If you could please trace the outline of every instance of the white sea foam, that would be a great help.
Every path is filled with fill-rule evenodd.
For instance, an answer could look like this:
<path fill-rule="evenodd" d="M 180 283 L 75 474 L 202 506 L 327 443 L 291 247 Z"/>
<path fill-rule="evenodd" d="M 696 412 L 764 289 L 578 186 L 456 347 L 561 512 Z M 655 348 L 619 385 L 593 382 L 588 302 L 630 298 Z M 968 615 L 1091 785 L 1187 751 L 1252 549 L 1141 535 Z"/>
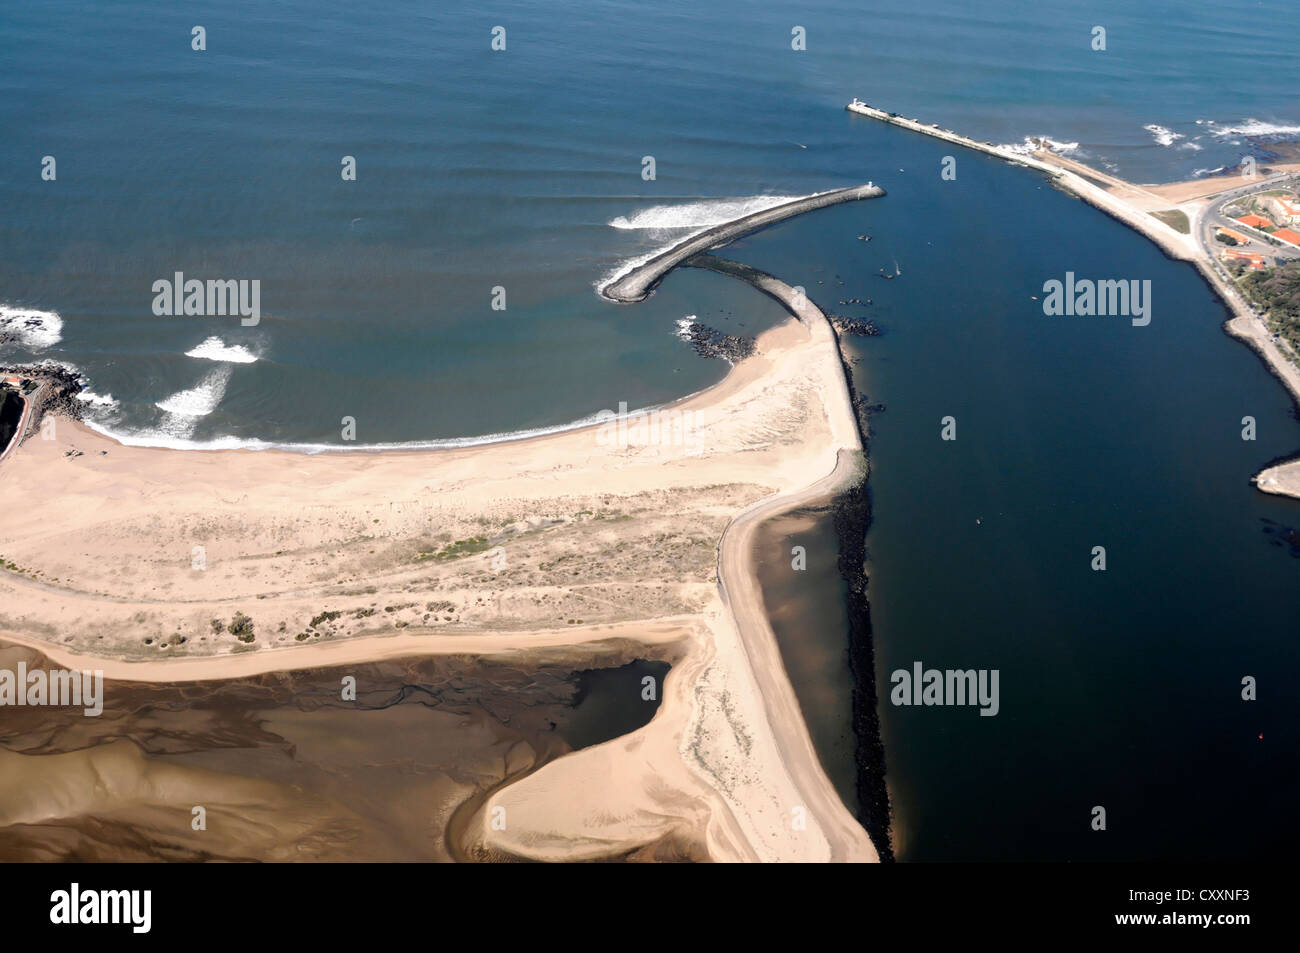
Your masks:
<path fill-rule="evenodd" d="M 1295 136 L 1300 135 L 1300 124 L 1285 121 L 1279 122 L 1264 121 L 1253 118 L 1249 118 L 1239 123 L 1215 127 L 1214 134 L 1219 137 L 1224 138 L 1229 136 L 1272 137 Z"/>
<path fill-rule="evenodd" d="M 226 345 L 221 338 L 213 336 L 208 338 L 192 349 L 185 352 L 186 356 L 222 362 L 247 364 L 256 362 L 259 357 L 241 345 Z"/>
<path fill-rule="evenodd" d="M 180 391 L 161 401 L 157 402 L 156 406 L 168 413 L 188 417 L 199 417 L 208 415 L 216 408 L 224 394 L 231 372 L 223 369 L 211 373 L 193 388 Z"/>
<path fill-rule="evenodd" d="M 100 395 L 88 390 L 84 390 L 76 395 L 76 399 L 85 403 L 89 404 L 93 407 L 101 407 L 105 408 L 117 406 L 118 402 L 111 394 L 104 395 Z"/>
<path fill-rule="evenodd" d="M 1203 147 L 1198 143 L 1194 141 L 1188 141 L 1179 145 L 1178 149 L 1186 151 L 1201 151 Z"/>
<path fill-rule="evenodd" d="M 753 196 L 745 198 L 723 199 L 694 202 L 676 206 L 655 206 L 627 216 L 619 216 L 608 223 L 611 227 L 628 230 L 666 231 L 692 228 L 689 234 L 675 236 L 669 243 L 621 261 L 592 284 L 597 293 L 635 268 L 677 244 L 714 226 L 788 202 L 823 194 L 819 192 L 803 196 Z"/>
<path fill-rule="evenodd" d="M 192 435 L 200 419 L 213 412 L 223 397 L 232 372 L 230 368 L 222 368 L 209 374 L 193 388 L 180 391 L 155 404 L 165 413 L 159 424 L 161 435 L 172 440 L 186 440 Z"/>
<path fill-rule="evenodd" d="M 1197 178 L 1208 175 L 1215 175 L 1226 170 L 1226 166 L 1220 166 L 1212 169 L 1204 168 L 1194 170 L 1193 176 Z"/>
<path fill-rule="evenodd" d="M 1166 127 L 1155 124 L 1147 124 L 1142 127 L 1151 134 L 1156 143 L 1162 146 L 1167 147 L 1171 145 L 1178 140 L 1184 138 L 1183 134 L 1176 133 Z"/>
<path fill-rule="evenodd" d="M 227 450 L 232 449 L 269 450 L 273 449 L 300 453 L 410 451 L 465 448 L 497 443 L 510 442 L 565 432 L 607 423 L 610 411 L 601 411 L 568 423 L 517 431 L 499 432 L 478 436 L 370 444 L 285 442 L 230 436 L 220 436 L 204 440 L 190 439 L 198 418 L 176 418 L 172 421 L 165 421 L 157 430 L 128 430 L 107 426 L 99 421 L 87 420 L 86 425 L 124 445 L 131 446 L 194 450 Z M 662 405 L 656 405 L 629 412 L 629 418 L 661 409 Z M 188 431 L 176 425 L 176 421 L 190 420 Z"/>
<path fill-rule="evenodd" d="M 20 343 L 30 348 L 43 348 L 52 346 L 61 340 L 62 318 L 54 312 L 0 305 L 0 335 L 11 335 Z"/>
<path fill-rule="evenodd" d="M 997 147 L 1019 154 L 1028 155 L 1045 147 L 1051 152 L 1061 155 L 1073 155 L 1080 154 L 1080 143 L 1059 141 L 1046 136 L 1026 136 L 1022 143 L 1006 143 Z"/>
<path fill-rule="evenodd" d="M 663 205 L 650 207 L 627 216 L 618 216 L 607 224 L 618 229 L 642 229 L 665 230 L 689 228 L 704 228 L 725 223 L 797 199 L 802 196 L 782 195 L 761 195 L 741 198 L 732 198 L 700 201 L 677 205 Z"/>
<path fill-rule="evenodd" d="M 688 315 L 677 320 L 676 325 L 675 335 L 682 340 L 687 341 L 691 340 L 691 327 L 697 322 L 697 315 Z"/>

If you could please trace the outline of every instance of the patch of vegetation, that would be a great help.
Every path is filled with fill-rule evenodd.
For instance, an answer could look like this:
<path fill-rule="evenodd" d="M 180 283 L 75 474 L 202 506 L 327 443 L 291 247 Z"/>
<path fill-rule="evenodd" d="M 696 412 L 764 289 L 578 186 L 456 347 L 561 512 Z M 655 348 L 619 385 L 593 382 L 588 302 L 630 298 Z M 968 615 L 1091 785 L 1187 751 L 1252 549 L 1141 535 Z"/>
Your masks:
<path fill-rule="evenodd" d="M 229 628 L 230 633 L 244 643 L 251 643 L 255 639 L 253 622 L 250 617 L 241 612 L 236 612 L 230 623 Z"/>
<path fill-rule="evenodd" d="M 340 617 L 343 613 L 340 611 L 324 611 L 311 618 L 310 627 L 314 628 L 325 622 L 334 620 Z"/>
<path fill-rule="evenodd" d="M 454 559 L 482 552 L 490 547 L 490 541 L 484 537 L 474 536 L 467 539 L 457 541 L 438 551 L 421 551 L 416 554 L 415 561 L 420 561 L 430 559 L 441 560 Z"/>
<path fill-rule="evenodd" d="M 220 619 L 215 618 L 211 620 L 211 629 L 214 634 L 219 634 L 223 632 L 225 628 L 223 621 Z"/>
<path fill-rule="evenodd" d="M 1265 313 L 1272 328 L 1294 348 L 1300 348 L 1300 262 L 1290 262 L 1267 272 L 1250 271 L 1241 281 L 1241 286 L 1250 299 Z"/>
<path fill-rule="evenodd" d="M 1183 234 L 1190 234 L 1190 223 L 1187 215 L 1180 210 L 1173 209 L 1153 212 L 1151 215 Z"/>

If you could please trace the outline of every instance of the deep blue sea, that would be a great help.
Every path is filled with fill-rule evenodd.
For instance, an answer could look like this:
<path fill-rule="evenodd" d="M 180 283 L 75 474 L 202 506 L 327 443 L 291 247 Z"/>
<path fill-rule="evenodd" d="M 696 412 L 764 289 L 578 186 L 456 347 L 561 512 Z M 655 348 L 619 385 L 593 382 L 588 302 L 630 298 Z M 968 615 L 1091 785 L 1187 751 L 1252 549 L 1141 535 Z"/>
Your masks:
<path fill-rule="evenodd" d="M 420 444 L 563 426 L 604 409 L 669 401 L 720 380 L 727 365 L 698 357 L 674 333 L 684 317 L 746 335 L 784 319 L 774 303 L 715 274 L 677 271 L 644 304 L 616 306 L 594 293 L 602 277 L 688 233 L 771 199 L 875 180 L 889 196 L 796 219 L 737 243 L 728 253 L 805 287 L 823 305 L 862 295 L 885 334 L 861 343 L 857 386 L 887 409 L 872 420 L 871 596 L 882 698 L 893 667 L 1000 667 L 1003 703 L 995 719 L 947 709 L 882 709 L 897 844 L 902 859 L 1224 857 L 1278 851 L 1297 840 L 1297 596 L 1300 566 L 1264 529 L 1300 525 L 1300 503 L 1263 498 L 1246 481 L 1267 460 L 1300 450 L 1300 428 L 1287 395 L 1248 349 L 1221 333 L 1222 307 L 1193 271 L 1095 210 L 1054 191 L 1035 174 L 844 112 L 852 97 L 999 143 L 1046 135 L 1068 154 L 1144 183 L 1202 176 L 1278 139 L 1300 138 L 1300 6 L 1246 2 L 1027 2 L 799 3 L 459 3 L 53 1 L 0 6 L 0 300 L 9 335 L 0 359 L 64 361 L 88 379 L 88 419 L 128 442 L 175 446 Z M 1047 319 L 1031 296 L 1065 272 L 1152 280 L 1155 316 L 1147 329 L 1105 319 Z M 153 282 L 174 275 L 260 281 L 261 319 L 155 316 Z M 1260 677 L 1260 701 L 1239 701 L 1241 676 Z M 1089 549 L 1107 545 L 1109 570 L 1090 572 Z M 1239 440 L 1242 415 L 1258 418 L 1259 441 Z M 1108 831 L 1089 830 L 1092 806 L 1108 806 Z M 958 441 L 938 440 L 943 415 L 958 418 Z M 956 181 L 939 178 L 945 154 L 958 159 Z M 356 419 L 356 443 L 341 441 L 342 418 Z M 340 176 L 344 156 L 356 158 L 355 181 Z M 206 50 L 191 49 L 193 27 L 205 28 Z M 506 50 L 491 49 L 495 26 L 505 27 Z"/>

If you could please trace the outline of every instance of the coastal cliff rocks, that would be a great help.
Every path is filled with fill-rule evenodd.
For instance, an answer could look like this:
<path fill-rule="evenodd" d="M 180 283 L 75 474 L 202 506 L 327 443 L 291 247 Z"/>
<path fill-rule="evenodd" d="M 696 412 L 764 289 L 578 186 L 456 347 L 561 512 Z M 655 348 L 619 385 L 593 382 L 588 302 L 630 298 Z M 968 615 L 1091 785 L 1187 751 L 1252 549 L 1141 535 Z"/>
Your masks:
<path fill-rule="evenodd" d="M 51 363 L 31 365 L 10 365 L 0 366 L 0 376 L 16 376 L 38 385 L 38 389 L 29 392 L 29 399 L 34 396 L 36 400 L 32 415 L 32 426 L 37 426 L 43 414 L 57 414 L 76 420 L 82 420 L 82 404 L 75 397 L 84 388 L 81 379 L 71 369 Z"/>

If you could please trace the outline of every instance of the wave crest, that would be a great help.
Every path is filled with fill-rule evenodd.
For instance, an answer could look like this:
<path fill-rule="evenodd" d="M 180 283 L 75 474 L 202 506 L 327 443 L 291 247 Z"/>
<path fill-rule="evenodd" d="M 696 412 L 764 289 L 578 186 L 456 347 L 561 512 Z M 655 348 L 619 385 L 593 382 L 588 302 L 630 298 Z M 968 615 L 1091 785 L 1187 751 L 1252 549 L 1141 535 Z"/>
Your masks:
<path fill-rule="evenodd" d="M 259 357 L 241 345 L 228 345 L 219 337 L 211 336 L 184 354 L 190 357 L 230 363 L 250 364 L 257 361 Z"/>
<path fill-rule="evenodd" d="M 1157 144 L 1166 147 L 1171 145 L 1178 140 L 1184 138 L 1183 134 L 1176 133 L 1166 127 L 1155 124 L 1147 124 L 1142 127 L 1150 133 Z"/>
<path fill-rule="evenodd" d="M 774 195 L 759 195 L 750 197 L 707 200 L 675 205 L 660 205 L 641 210 L 629 216 L 619 216 L 607 223 L 611 227 L 624 230 L 637 230 L 641 229 L 664 230 L 711 227 L 800 198 L 802 196 Z"/>
<path fill-rule="evenodd" d="M 49 347 L 61 341 L 63 322 L 61 316 L 54 312 L 0 305 L 0 338 L 11 336 L 23 345 L 33 349 Z"/>
<path fill-rule="evenodd" d="M 1221 138 L 1227 138 L 1231 136 L 1266 137 L 1296 136 L 1300 134 L 1300 124 L 1286 121 L 1278 122 L 1263 121 L 1255 118 L 1249 118 L 1237 124 L 1222 126 L 1216 125 L 1214 129 L 1214 136 Z"/>

